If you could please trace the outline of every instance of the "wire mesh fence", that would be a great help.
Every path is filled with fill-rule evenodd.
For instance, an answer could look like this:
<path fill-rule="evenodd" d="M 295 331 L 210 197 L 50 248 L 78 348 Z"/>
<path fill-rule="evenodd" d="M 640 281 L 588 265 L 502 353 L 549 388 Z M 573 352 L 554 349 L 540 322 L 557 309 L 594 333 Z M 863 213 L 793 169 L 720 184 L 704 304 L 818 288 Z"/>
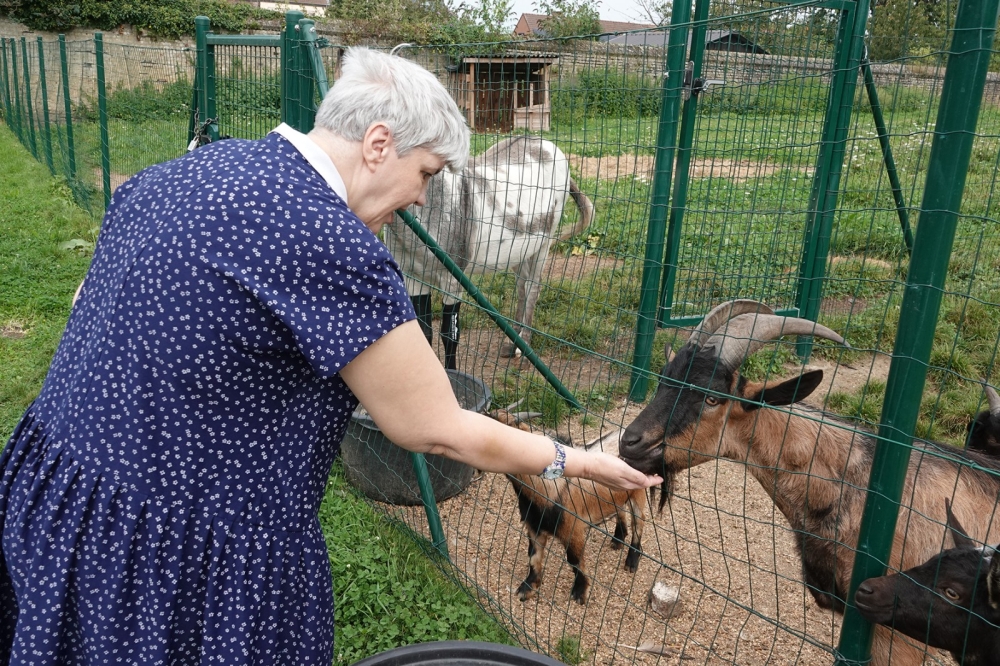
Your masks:
<path fill-rule="evenodd" d="M 606 498 L 591 484 L 551 484 L 485 473 L 432 457 L 417 463 L 388 443 L 360 410 L 342 447 L 347 476 L 380 507 L 449 556 L 443 567 L 504 622 L 516 640 L 574 663 L 638 662 L 764 664 L 813 664 L 853 658 L 840 630 L 855 642 L 852 566 L 856 551 L 890 569 L 908 568 L 957 543 L 945 528 L 945 497 L 974 543 L 993 546 L 1000 538 L 995 513 L 999 485 L 996 460 L 964 452 L 972 417 L 990 408 L 1000 420 L 1000 397 L 990 403 L 1000 332 L 1000 248 L 995 199 L 1000 142 L 1000 77 L 969 74 L 991 56 L 996 9 L 965 0 L 986 18 L 958 29 L 953 15 L 938 48 L 909 54 L 904 40 L 894 59 L 868 63 L 863 42 L 868 7 L 848 2 L 770 4 L 737 13 L 702 2 L 676 10 L 670 28 L 588 38 L 402 48 L 397 53 L 426 67 L 450 90 L 473 131 L 470 169 L 434 178 L 426 205 L 409 213 L 462 274 L 451 273 L 400 218 L 384 237 L 406 273 L 408 289 L 464 407 L 518 420 L 574 444 L 604 447 L 672 478 L 670 501 L 660 509 L 637 496 Z M 255 139 L 283 120 L 307 130 L 325 79 L 335 80 L 347 46 L 302 37 L 312 24 L 294 19 L 282 39 L 206 38 L 198 52 L 104 45 L 102 65 L 94 43 L 3 38 L 3 117 L 30 150 L 68 180 L 83 204 L 100 213 L 104 181 L 112 188 L 145 166 L 180 155 L 199 134 Z M 746 298 L 830 328 L 851 346 L 767 333 L 715 318 L 692 340 L 689 331 L 720 303 Z M 946 653 L 923 645 L 936 620 L 926 615 L 914 638 L 875 632 L 874 664 L 949 663 Z M 1000 431 L 984 419 L 982 447 L 998 454 Z M 967 154 L 942 163 L 955 136 L 969 137 Z M 975 114 L 936 133 L 956 105 Z M 870 548 L 872 530 L 893 545 L 893 556 Z M 954 240 L 921 233 L 922 225 L 954 228 Z M 957 49 L 956 40 L 978 30 L 979 49 Z M 959 199 L 961 208 L 934 202 L 936 187 Z M 944 99 L 946 70 L 962 84 Z M 905 452 L 895 466 L 885 465 L 883 451 Z M 649 376 L 660 385 L 651 399 L 642 384 Z M 893 504 L 901 496 L 898 529 Z"/>

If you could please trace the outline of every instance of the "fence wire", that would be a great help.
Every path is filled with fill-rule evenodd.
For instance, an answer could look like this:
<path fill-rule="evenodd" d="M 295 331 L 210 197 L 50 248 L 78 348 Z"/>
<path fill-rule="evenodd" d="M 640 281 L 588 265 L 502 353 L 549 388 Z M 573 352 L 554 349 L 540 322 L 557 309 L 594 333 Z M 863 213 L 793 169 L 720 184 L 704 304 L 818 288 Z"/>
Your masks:
<path fill-rule="evenodd" d="M 592 484 L 571 484 L 560 498 L 565 530 L 582 518 L 571 536 L 590 586 L 581 604 L 571 597 L 576 575 L 555 538 L 538 543 L 548 555 L 539 587 L 522 602 L 530 548 L 519 510 L 523 482 L 427 457 L 441 531 L 427 518 L 411 459 L 387 441 L 360 410 L 341 448 L 348 479 L 383 510 L 449 554 L 447 570 L 520 641 L 570 663 L 819 664 L 835 658 L 843 617 L 829 607 L 845 604 L 860 522 L 895 346 L 910 331 L 901 330 L 913 231 L 919 228 L 935 129 L 953 32 L 949 28 L 937 49 L 910 54 L 903 36 L 894 59 L 870 63 L 870 89 L 858 62 L 840 56 L 837 30 L 850 42 L 853 3 L 762 7 L 754 12 L 674 23 L 686 42 L 703 27 L 704 49 L 683 54 L 692 72 L 669 119 L 669 31 L 654 30 L 601 37 L 403 48 L 398 53 L 428 68 L 452 93 L 473 131 L 471 172 L 435 179 L 426 208 L 411 210 L 481 293 L 473 298 L 424 248 L 401 219 L 385 232 L 438 352 L 466 409 L 538 412 L 529 424 L 570 442 L 617 449 L 619 432 L 657 399 L 635 396 L 635 373 L 657 373 L 703 315 L 729 299 L 754 299 L 786 314 L 808 316 L 844 336 L 851 348 L 823 343 L 807 348 L 793 336 L 753 353 L 740 368 L 741 382 L 699 384 L 692 366 L 664 368 L 663 385 L 701 389 L 679 391 L 663 414 L 665 448 L 676 475 L 671 499 L 660 513 L 654 503 L 646 507 L 637 572 L 626 571 L 629 540 Z M 946 497 L 980 546 L 1000 542 L 995 510 L 1000 483 L 994 459 L 963 457 L 971 418 L 989 408 L 987 386 L 996 386 L 1000 323 L 1000 244 L 996 198 L 1000 137 L 1000 76 L 990 73 L 983 94 L 938 316 L 924 323 L 933 333 L 892 567 L 907 568 L 954 544 L 944 525 Z M 190 139 L 192 100 L 196 58 L 192 51 L 104 44 L 107 143 L 102 145 L 94 42 L 36 42 L 4 38 L 4 120 L 37 157 L 66 178 L 83 205 L 102 212 L 102 149 L 112 189 L 141 168 L 183 154 Z M 285 67 L 278 46 L 220 45 L 213 47 L 215 100 L 220 135 L 256 139 L 303 106 L 303 98 L 288 99 L 281 72 L 313 77 L 309 66 Z M 738 421 L 757 381 L 772 384 L 818 368 L 824 376 L 802 405 L 779 404 Z M 950 663 L 944 653 L 897 634 L 889 648 L 876 637 L 875 664 Z M 650 262 L 660 269 L 649 367 L 636 364 Z M 651 258 L 649 233 L 659 189 L 669 196 L 662 248 Z M 593 220 L 577 229 L 587 210 L 553 168 L 532 165 L 551 157 L 593 206 Z M 515 356 L 484 302 L 517 332 L 529 354 Z M 345 44 L 319 50 L 330 81 L 337 79 Z M 728 427 L 705 398 L 706 394 L 727 406 Z M 823 575 L 803 576 L 803 549 Z M 697 394 L 695 417 L 686 425 L 680 411 Z M 621 521 L 632 534 L 636 497 Z M 518 307 L 537 289 L 533 313 Z M 720 381 L 730 371 L 718 363 L 709 374 Z"/>

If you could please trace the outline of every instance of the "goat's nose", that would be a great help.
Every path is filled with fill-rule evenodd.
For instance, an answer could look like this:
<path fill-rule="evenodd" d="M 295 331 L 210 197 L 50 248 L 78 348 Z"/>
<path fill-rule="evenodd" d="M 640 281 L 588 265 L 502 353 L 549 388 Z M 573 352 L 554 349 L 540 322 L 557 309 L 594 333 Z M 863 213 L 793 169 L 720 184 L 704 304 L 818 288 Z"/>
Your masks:
<path fill-rule="evenodd" d="M 622 456 L 634 456 L 641 452 L 640 447 L 643 438 L 641 432 L 626 428 L 620 441 L 620 452 Z"/>
<path fill-rule="evenodd" d="M 874 587 L 866 580 L 859 585 L 856 592 L 856 597 L 865 597 L 873 595 L 875 592 Z"/>

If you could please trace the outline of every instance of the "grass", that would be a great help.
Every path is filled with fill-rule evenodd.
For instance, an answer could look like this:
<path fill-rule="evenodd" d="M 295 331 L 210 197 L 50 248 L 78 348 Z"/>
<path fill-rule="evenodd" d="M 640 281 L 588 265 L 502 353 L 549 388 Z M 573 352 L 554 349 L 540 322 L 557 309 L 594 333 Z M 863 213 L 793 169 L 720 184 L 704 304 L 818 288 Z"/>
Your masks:
<path fill-rule="evenodd" d="M 448 565 L 427 557 L 429 544 L 383 515 L 350 489 L 338 461 L 331 473 L 319 517 L 329 550 L 336 604 L 336 664 L 349 664 L 367 656 L 401 645 L 437 640 L 463 639 L 510 643 L 509 634 L 446 574 Z M 21 146 L 4 124 L 0 126 L 0 240 L 0 429 L 5 442 L 26 407 L 37 396 L 68 317 L 73 292 L 86 273 L 97 230 L 92 216 L 77 206 L 65 182 L 54 177 Z"/>

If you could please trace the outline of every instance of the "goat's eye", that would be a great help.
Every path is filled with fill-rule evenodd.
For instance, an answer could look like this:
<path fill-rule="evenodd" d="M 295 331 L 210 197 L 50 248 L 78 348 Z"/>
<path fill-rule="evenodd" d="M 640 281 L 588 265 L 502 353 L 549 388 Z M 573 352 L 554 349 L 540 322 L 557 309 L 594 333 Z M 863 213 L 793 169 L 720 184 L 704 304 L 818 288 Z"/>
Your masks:
<path fill-rule="evenodd" d="M 706 396 L 705 400 L 705 404 L 711 406 L 715 406 L 720 405 L 722 401 L 718 398 L 714 396 Z"/>
<path fill-rule="evenodd" d="M 944 590 L 945 595 L 949 600 L 954 601 L 959 601 L 960 595 L 954 589 L 950 587 L 946 587 Z"/>

